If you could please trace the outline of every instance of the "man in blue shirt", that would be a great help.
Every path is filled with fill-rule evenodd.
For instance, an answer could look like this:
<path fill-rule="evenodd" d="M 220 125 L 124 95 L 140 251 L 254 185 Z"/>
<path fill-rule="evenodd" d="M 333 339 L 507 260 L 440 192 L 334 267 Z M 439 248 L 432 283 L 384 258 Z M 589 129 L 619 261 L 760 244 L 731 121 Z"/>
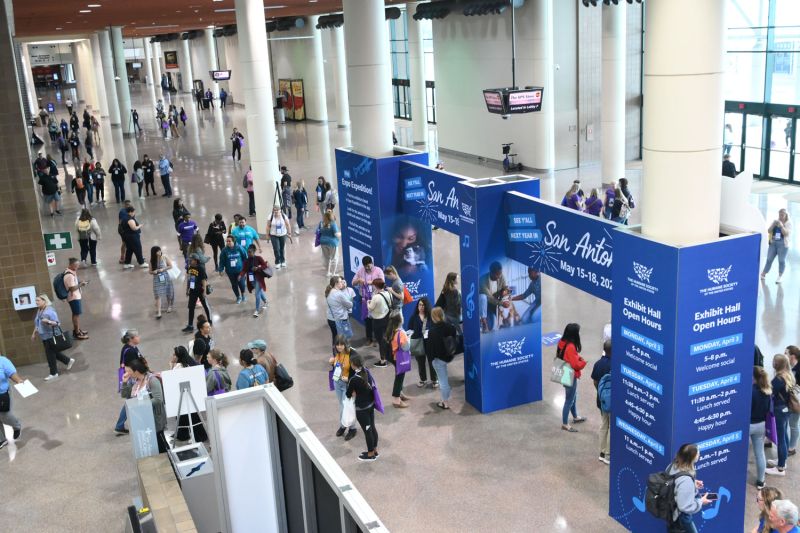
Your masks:
<path fill-rule="evenodd" d="M 221 276 L 224 272 L 228 275 L 232 289 L 236 297 L 236 304 L 243 303 L 246 301 L 246 277 L 239 277 L 247 257 L 245 249 L 241 246 L 237 245 L 232 235 L 228 235 L 226 239 L 226 245 L 221 252 L 217 270 Z"/>
<path fill-rule="evenodd" d="M 10 401 L 11 402 L 9 386 L 9 380 L 13 381 L 18 384 L 23 383 L 24 380 L 16 373 L 16 369 L 12 362 L 5 356 L 0 355 L 0 449 L 4 448 L 8 443 L 3 426 L 8 425 L 13 428 L 13 438 L 15 441 L 19 439 L 21 432 L 21 422 L 12 414 Z"/>
<path fill-rule="evenodd" d="M 190 213 L 186 212 L 183 216 L 183 220 L 179 223 L 177 228 L 179 237 L 181 242 L 181 250 L 185 258 L 187 257 L 189 246 L 198 228 L 195 222 L 190 219 Z"/>
<path fill-rule="evenodd" d="M 261 249 L 259 241 L 259 237 L 257 231 L 253 228 L 247 225 L 245 217 L 241 217 L 238 222 L 238 226 L 232 229 L 231 234 L 235 240 L 235 244 L 240 246 L 246 250 L 251 244 L 255 244 L 258 250 L 258 253 L 261 253 Z"/>
<path fill-rule="evenodd" d="M 160 154 L 160 159 L 158 165 L 163 187 L 164 186 L 165 192 L 162 196 L 168 197 L 168 198 L 172 197 L 172 190 L 170 182 L 170 175 L 173 168 L 172 163 L 163 155 L 165 154 Z"/>
<path fill-rule="evenodd" d="M 527 272 L 530 280 L 529 285 L 525 292 L 512 297 L 512 301 L 517 301 L 524 300 L 533 295 L 533 301 L 529 302 L 529 306 L 523 313 L 521 317 L 521 323 L 529 323 L 533 322 L 534 313 L 541 307 L 541 281 L 539 271 L 530 265 Z"/>
<path fill-rule="evenodd" d="M 591 376 L 596 390 L 596 400 L 597 406 L 601 411 L 602 422 L 599 436 L 600 452 L 598 460 L 606 464 L 610 464 L 610 412 L 604 412 L 601 408 L 598 387 L 600 381 L 603 377 L 611 372 L 611 340 L 606 340 L 603 345 L 603 356 L 594 364 Z"/>
<path fill-rule="evenodd" d="M 798 507 L 789 500 L 775 500 L 770 507 L 768 514 L 770 527 L 779 533 L 798 533 L 800 530 L 796 525 L 798 521 Z"/>

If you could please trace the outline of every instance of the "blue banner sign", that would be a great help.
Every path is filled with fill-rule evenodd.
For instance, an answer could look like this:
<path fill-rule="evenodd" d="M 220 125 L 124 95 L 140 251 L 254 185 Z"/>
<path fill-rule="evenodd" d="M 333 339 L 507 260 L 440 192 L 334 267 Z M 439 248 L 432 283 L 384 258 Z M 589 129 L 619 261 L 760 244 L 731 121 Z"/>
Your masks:
<path fill-rule="evenodd" d="M 404 160 L 400 165 L 401 182 L 404 204 L 401 209 L 406 214 L 414 216 L 434 226 L 440 227 L 459 236 L 462 219 L 472 222 L 474 216 L 472 205 L 464 196 L 463 189 L 458 185 L 470 179 Z"/>

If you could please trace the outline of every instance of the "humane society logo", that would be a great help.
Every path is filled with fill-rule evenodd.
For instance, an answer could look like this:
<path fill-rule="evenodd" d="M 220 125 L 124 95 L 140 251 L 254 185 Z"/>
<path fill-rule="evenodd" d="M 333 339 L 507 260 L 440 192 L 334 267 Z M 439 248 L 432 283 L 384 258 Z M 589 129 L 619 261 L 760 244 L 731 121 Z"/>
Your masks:
<path fill-rule="evenodd" d="M 419 289 L 422 279 L 417 281 L 409 281 L 404 283 L 405 287 L 414 299 L 418 298 Z"/>
<path fill-rule="evenodd" d="M 651 277 L 654 271 L 654 267 L 649 267 L 635 261 L 632 261 L 632 268 L 636 278 L 627 275 L 627 280 L 632 286 L 651 294 L 656 294 L 659 289 L 655 286 L 651 284 Z"/>
<path fill-rule="evenodd" d="M 522 349 L 524 345 L 526 338 L 524 337 L 520 340 L 514 340 L 499 342 L 498 345 L 498 351 L 505 356 L 510 357 L 517 355 L 522 355 Z"/>
<path fill-rule="evenodd" d="M 461 201 L 462 210 L 465 216 L 467 217 L 471 217 L 472 207 L 473 206 L 466 203 L 462 202 Z"/>
<path fill-rule="evenodd" d="M 729 281 L 732 271 L 732 265 L 725 267 L 706 268 L 707 279 L 714 284 L 700 289 L 699 292 L 704 296 L 709 296 L 727 292 L 734 290 L 738 286 L 738 281 Z"/>

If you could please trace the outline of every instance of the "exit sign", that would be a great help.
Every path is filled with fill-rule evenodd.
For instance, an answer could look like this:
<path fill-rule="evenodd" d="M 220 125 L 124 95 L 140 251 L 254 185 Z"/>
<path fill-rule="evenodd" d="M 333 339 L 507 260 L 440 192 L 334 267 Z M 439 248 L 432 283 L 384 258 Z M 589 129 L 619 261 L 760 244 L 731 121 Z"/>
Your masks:
<path fill-rule="evenodd" d="M 57 233 L 46 233 L 43 235 L 45 244 L 45 249 L 48 251 L 54 251 L 71 249 L 73 247 L 70 232 L 61 232 Z"/>

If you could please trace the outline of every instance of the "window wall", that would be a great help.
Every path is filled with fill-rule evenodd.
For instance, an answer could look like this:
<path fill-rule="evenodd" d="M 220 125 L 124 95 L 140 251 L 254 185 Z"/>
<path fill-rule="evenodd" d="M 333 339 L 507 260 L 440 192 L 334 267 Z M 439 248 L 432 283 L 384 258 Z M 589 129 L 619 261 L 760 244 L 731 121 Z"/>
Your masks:
<path fill-rule="evenodd" d="M 405 10 L 403 10 L 402 16 L 397 19 L 387 21 L 389 28 L 392 69 L 392 86 L 394 117 L 410 120 L 414 111 L 411 107 L 411 101 L 408 50 L 408 24 Z M 418 25 L 423 37 L 423 48 L 426 83 L 426 112 L 427 122 L 436 123 L 434 69 L 432 27 L 432 21 L 426 20 L 413 22 Z"/>

